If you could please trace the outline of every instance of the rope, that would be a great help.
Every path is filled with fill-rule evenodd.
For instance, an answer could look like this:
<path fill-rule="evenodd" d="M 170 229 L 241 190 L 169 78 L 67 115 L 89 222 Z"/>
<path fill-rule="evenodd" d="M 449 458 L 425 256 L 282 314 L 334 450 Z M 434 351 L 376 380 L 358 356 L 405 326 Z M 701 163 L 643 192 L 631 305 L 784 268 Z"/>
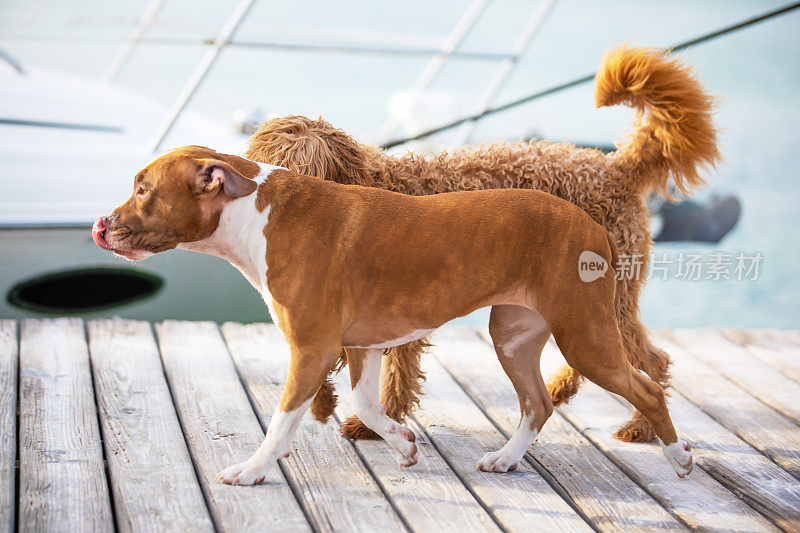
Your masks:
<path fill-rule="evenodd" d="M 507 110 L 540 98 L 592 81 L 595 73 L 592 73 L 509 102 L 498 106 L 489 108 L 482 112 L 464 117 L 454 121 L 409 137 L 390 141 L 380 147 L 386 149 L 451 129 L 466 122 L 479 120 L 487 116 Z M 719 37 L 800 8 L 800 2 L 796 2 L 777 9 L 742 21 L 737 23 L 671 46 L 666 50 L 678 51 Z"/>
<path fill-rule="evenodd" d="M 22 119 L 4 118 L 0 117 L 0 125 L 26 126 L 51 128 L 68 129 L 92 131 L 101 131 L 115 133 L 124 133 L 123 128 L 115 126 L 97 125 L 93 124 L 71 123 L 57 122 L 26 120 Z"/>

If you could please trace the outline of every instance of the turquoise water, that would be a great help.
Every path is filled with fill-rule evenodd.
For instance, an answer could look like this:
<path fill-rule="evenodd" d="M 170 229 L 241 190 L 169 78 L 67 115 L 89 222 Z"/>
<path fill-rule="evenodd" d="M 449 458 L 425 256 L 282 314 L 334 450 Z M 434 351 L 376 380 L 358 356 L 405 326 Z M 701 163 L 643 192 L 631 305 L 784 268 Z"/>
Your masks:
<path fill-rule="evenodd" d="M 800 12 L 794 12 L 684 52 L 685 60 L 695 65 L 708 90 L 722 98 L 718 115 L 724 164 L 707 176 L 711 192 L 735 192 L 744 204 L 739 226 L 717 246 L 704 246 L 687 243 L 657 245 L 656 252 L 676 256 L 684 251 L 763 254 L 758 281 L 690 281 L 653 279 L 647 285 L 642 304 L 643 321 L 650 326 L 747 326 L 800 327 L 800 280 L 795 274 L 800 257 L 800 240 L 797 235 L 799 185 L 795 157 L 800 152 L 798 91 L 800 76 Z M 326 54 L 246 48 L 227 48 L 189 108 L 228 121 L 235 110 L 259 107 L 270 113 L 321 115 L 364 140 L 371 140 L 386 116 L 386 101 L 395 90 L 409 87 L 425 63 L 424 57 Z M 709 1 L 634 1 L 596 2 L 568 0 L 559 2 L 495 103 L 500 103 L 595 70 L 606 47 L 628 41 L 636 45 L 664 46 L 779 6 L 781 2 Z M 55 1 L 1 0 L 0 5 L 0 46 L 23 62 L 96 78 L 101 75 L 147 2 Z M 432 47 L 452 28 L 469 1 L 408 2 L 388 8 L 383 3 L 260 2 L 240 31 L 240 39 L 315 42 L 355 39 L 365 42 L 410 36 L 416 45 Z M 213 36 L 236 3 L 198 3 L 185 0 L 168 1 L 148 36 L 182 38 L 193 42 L 171 45 L 142 44 L 116 83 L 166 104 L 173 100 L 205 51 L 199 41 Z M 632 116 L 627 108 L 595 110 L 588 84 L 481 121 L 472 140 L 516 139 L 529 134 L 590 144 L 607 144 L 623 137 Z M 532 11 L 530 2 L 495 0 L 462 49 L 507 52 Z M 456 60 L 449 62 L 431 89 L 454 93 L 463 112 L 469 112 L 498 66 L 486 61 Z M 465 319 L 472 323 L 483 323 L 485 313 Z"/>

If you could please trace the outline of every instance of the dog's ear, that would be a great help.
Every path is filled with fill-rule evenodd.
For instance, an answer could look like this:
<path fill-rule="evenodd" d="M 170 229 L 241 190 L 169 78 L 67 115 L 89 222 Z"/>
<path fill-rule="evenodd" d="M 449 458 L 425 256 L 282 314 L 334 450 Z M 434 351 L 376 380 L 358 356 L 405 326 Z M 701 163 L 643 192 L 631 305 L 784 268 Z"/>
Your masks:
<path fill-rule="evenodd" d="M 243 197 L 252 194 L 257 188 L 257 182 L 244 176 L 227 163 L 217 159 L 199 159 L 197 172 L 191 184 L 196 194 L 203 194 L 221 191 L 227 196 L 233 198 Z"/>

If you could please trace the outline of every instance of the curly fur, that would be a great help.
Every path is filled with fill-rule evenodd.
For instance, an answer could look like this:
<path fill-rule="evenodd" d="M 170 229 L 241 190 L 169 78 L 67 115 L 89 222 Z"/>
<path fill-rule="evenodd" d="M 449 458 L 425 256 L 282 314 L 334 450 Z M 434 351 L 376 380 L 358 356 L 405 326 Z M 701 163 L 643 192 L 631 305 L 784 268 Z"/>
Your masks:
<path fill-rule="evenodd" d="M 326 423 L 334 411 L 338 403 L 338 397 L 335 392 L 335 387 L 330 380 L 326 380 L 316 395 L 311 407 L 311 411 L 314 418 L 320 422 Z"/>
<path fill-rule="evenodd" d="M 421 355 L 431 346 L 427 340 L 422 339 L 391 349 L 383 360 L 381 376 L 381 401 L 388 406 L 387 415 L 398 421 L 404 420 L 419 403 L 419 397 L 425 377 L 420 368 Z M 379 435 L 362 424 L 358 417 L 352 416 L 345 420 L 342 425 L 342 434 L 348 437 L 356 439 L 380 439 Z"/>
<path fill-rule="evenodd" d="M 721 158 L 716 143 L 716 133 L 710 115 L 716 104 L 716 99 L 705 92 L 690 66 L 681 64 L 677 58 L 672 58 L 665 52 L 654 49 L 633 50 L 623 47 L 607 53 L 595 78 L 595 102 L 598 107 L 625 104 L 638 109 L 635 133 L 628 144 L 616 152 L 615 158 L 621 169 L 641 176 L 643 186 L 654 189 L 664 196 L 670 197 L 668 186 L 671 182 L 682 194 L 689 195 L 692 189 L 705 183 L 698 173 L 702 168 L 712 167 Z"/>
<path fill-rule="evenodd" d="M 639 319 L 638 299 L 647 271 L 646 262 L 651 245 L 644 195 L 652 189 L 667 197 L 670 185 L 687 194 L 702 182 L 699 172 L 703 166 L 713 166 L 719 159 L 712 117 L 714 99 L 705 93 L 690 68 L 661 51 L 624 47 L 608 52 L 597 74 L 595 99 L 598 106 L 624 103 L 640 111 L 631 140 L 606 156 L 601 151 L 545 141 L 510 143 L 501 142 L 459 149 L 432 156 L 411 153 L 394 158 L 373 147 L 361 144 L 325 121 L 292 116 L 266 121 L 251 139 L 246 157 L 339 182 L 372 186 L 413 195 L 424 195 L 450 191 L 498 188 L 531 188 L 545 191 L 578 205 L 611 232 L 620 254 L 641 256 L 645 262 L 638 276 L 625 277 L 618 283 L 616 306 L 618 320 L 630 362 L 664 387 L 669 385 L 669 356 L 650 342 L 647 331 Z M 384 401 L 395 419 L 402 420 L 419 400 L 422 377 L 418 361 L 426 343 L 416 343 L 389 350 L 384 365 Z M 548 381 L 548 389 L 555 404 L 565 403 L 577 392 L 582 378 L 573 368 L 565 367 Z M 616 435 L 626 441 L 651 441 L 654 437 L 653 429 L 638 413 Z M 372 433 L 353 417 L 343 428 L 343 434 L 354 438 Z M 314 399 L 324 407 L 324 397 Z"/>

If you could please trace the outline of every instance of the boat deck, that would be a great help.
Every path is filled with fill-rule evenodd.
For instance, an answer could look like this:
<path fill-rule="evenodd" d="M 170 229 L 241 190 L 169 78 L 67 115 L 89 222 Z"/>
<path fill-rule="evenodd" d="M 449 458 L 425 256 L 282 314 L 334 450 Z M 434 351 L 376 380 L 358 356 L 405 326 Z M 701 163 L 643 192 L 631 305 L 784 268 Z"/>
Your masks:
<path fill-rule="evenodd" d="M 631 414 L 626 402 L 588 383 L 570 404 L 558 408 L 517 471 L 503 475 L 475 471 L 475 464 L 485 452 L 501 447 L 517 425 L 517 397 L 486 340 L 486 332 L 453 325 L 436 332 L 432 354 L 424 359 L 426 396 L 409 425 L 417 433 L 421 462 L 401 471 L 385 442 L 346 440 L 339 435 L 338 422 L 351 411 L 345 374 L 338 377 L 341 402 L 335 419 L 324 426 L 305 416 L 289 458 L 280 460 L 263 486 L 231 487 L 212 481 L 218 470 L 247 458 L 257 447 L 282 390 L 288 364 L 288 348 L 274 325 L 194 322 L 151 323 L 122 320 L 0 320 L 0 529 L 45 531 L 305 531 L 561 531 L 702 530 L 751 531 L 800 531 L 800 332 L 763 330 L 672 330 L 655 333 L 655 342 L 672 354 L 674 387 L 669 404 L 678 432 L 693 444 L 697 466 L 687 479 L 678 479 L 656 444 L 626 444 L 612 438 L 612 431 Z M 542 365 L 546 376 L 560 365 L 561 355 L 552 343 L 546 347 Z"/>

